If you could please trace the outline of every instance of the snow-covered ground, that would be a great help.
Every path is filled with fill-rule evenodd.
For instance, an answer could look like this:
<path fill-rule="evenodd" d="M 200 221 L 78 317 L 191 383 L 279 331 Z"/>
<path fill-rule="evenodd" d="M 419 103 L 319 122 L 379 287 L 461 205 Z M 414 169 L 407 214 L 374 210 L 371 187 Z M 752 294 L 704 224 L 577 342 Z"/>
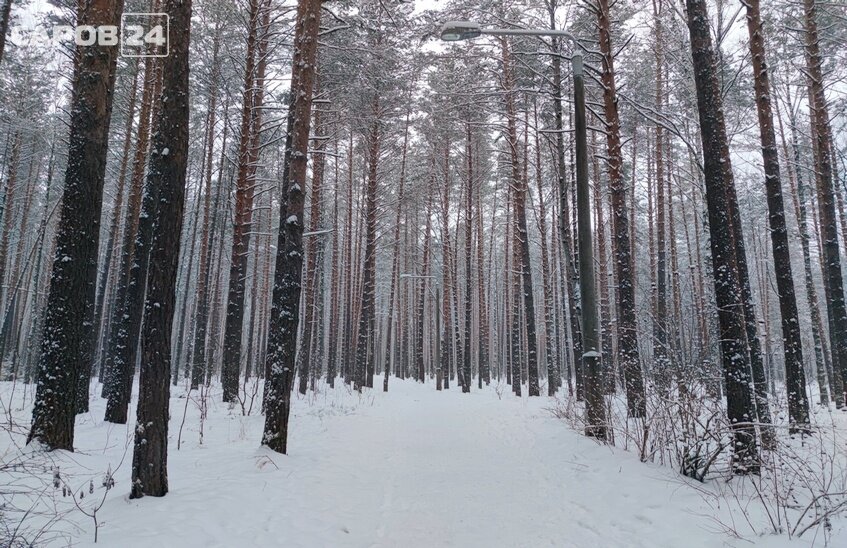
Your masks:
<path fill-rule="evenodd" d="M 51 545 L 93 546 L 95 525 L 52 482 L 51 466 L 58 466 L 61 480 L 86 497 L 78 504 L 88 512 L 104 499 L 103 474 L 111 467 L 116 483 L 97 514 L 99 546 L 142 547 L 247 547 L 262 546 L 311 547 L 650 547 L 686 548 L 732 546 L 824 546 L 823 537 L 811 535 L 791 542 L 784 536 L 752 537 L 737 514 L 735 530 L 748 537 L 742 540 L 726 534 L 731 503 L 717 508 L 674 470 L 639 462 L 634 454 L 600 445 L 576 433 L 549 412 L 554 402 L 547 398 L 517 399 L 507 390 L 499 396 L 495 387 L 462 395 L 457 389 L 437 393 L 433 386 L 392 379 L 388 394 L 377 389 L 360 395 L 343 387 L 296 398 L 291 418 L 290 455 L 281 455 L 258 447 L 264 418 L 257 413 L 260 397 L 255 398 L 251 415 L 244 416 L 240 405 L 230 408 L 220 403 L 219 391 L 209 393 L 207 418 L 202 422 L 196 391 L 186 405 L 184 386 L 176 388 L 171 403 L 169 462 L 170 493 L 165 497 L 128 501 L 131 461 L 130 428 L 102 422 L 105 401 L 94 397 L 91 412 L 77 418 L 75 453 L 36 454 L 23 446 L 33 387 L 17 386 L 11 412 L 19 426 L 0 438 L 0 461 L 38 463 L 42 471 L 37 482 L 38 468 L 0 471 L 0 491 L 43 485 L 37 514 L 58 510 L 62 517 L 44 532 Z M 839 547 L 846 537 L 843 519 L 835 523 L 830 545 Z M 1 383 L 0 390 L 7 425 L 11 383 Z M 31 515 L 23 529 L 37 527 L 47 516 Z M 6 527 L 15 527 L 22 515 L 6 511 Z M 185 409 L 180 447 L 176 448 Z M 752 520 L 761 518 L 753 508 Z"/>

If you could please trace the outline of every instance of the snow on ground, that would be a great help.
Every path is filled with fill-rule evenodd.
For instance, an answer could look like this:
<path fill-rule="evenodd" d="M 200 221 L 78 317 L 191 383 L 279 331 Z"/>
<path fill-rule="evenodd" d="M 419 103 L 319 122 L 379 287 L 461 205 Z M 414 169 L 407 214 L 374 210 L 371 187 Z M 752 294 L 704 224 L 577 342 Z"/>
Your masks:
<path fill-rule="evenodd" d="M 506 390 L 500 397 L 494 387 L 464 395 L 454 389 L 438 393 L 433 386 L 391 379 L 390 392 L 366 391 L 362 396 L 344 387 L 296 398 L 291 416 L 290 455 L 281 455 L 258 447 L 264 418 L 256 413 L 261 397 L 254 399 L 251 417 L 220 403 L 220 392 L 212 390 L 200 445 L 200 412 L 196 391 L 186 406 L 184 387 L 175 388 L 171 404 L 169 460 L 170 493 L 165 497 L 128 501 L 131 461 L 130 428 L 102 422 L 105 401 L 94 397 L 91 412 L 77 418 L 76 453 L 51 453 L 64 481 L 85 494 L 81 507 L 90 509 L 100 503 L 105 490 L 100 484 L 108 467 L 115 469 L 115 484 L 98 513 L 99 546 L 142 547 L 442 547 L 605 547 L 684 548 L 736 546 L 811 546 L 811 536 L 791 543 L 784 537 L 770 536 L 741 540 L 727 535 L 721 523 L 729 523 L 726 506 L 715 510 L 673 470 L 639 462 L 635 455 L 600 445 L 576 433 L 549 413 L 554 402 L 547 398 L 518 399 Z M 70 498 L 48 485 L 41 505 L 55 504 L 64 517 L 51 528 L 52 545 L 93 546 L 94 522 L 74 507 Z M 32 386 L 23 391 L 19 384 L 11 411 L 19 423 L 16 433 L 0 438 L 0 463 L 16 458 L 45 459 L 22 446 L 31 402 Z M 1 383 L 0 392 L 6 413 L 12 383 Z M 27 484 L 19 475 L 7 474 L 10 486 Z M 176 444 L 185 408 L 187 412 L 179 451 Z M 836 525 L 835 538 L 846 538 L 841 524 Z M 41 478 L 49 484 L 53 474 L 47 469 Z M 94 482 L 94 493 L 89 495 L 89 480 Z"/>

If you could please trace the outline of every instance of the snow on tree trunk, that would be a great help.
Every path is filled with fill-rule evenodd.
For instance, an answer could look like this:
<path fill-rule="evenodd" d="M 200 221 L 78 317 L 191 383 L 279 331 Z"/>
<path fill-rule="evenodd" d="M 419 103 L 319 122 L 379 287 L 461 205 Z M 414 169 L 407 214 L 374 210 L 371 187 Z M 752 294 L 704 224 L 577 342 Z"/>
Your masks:
<path fill-rule="evenodd" d="M 713 272 L 720 330 L 720 343 L 727 397 L 727 411 L 734 430 L 733 449 L 734 458 L 733 467 L 737 473 L 757 473 L 759 468 L 758 447 L 754 422 L 757 416 L 752 390 L 752 379 L 745 321 L 744 304 L 737 263 L 745 257 L 737 258 L 732 227 L 733 209 L 729 202 L 735 199 L 735 193 L 729 191 L 734 184 L 725 125 L 720 87 L 717 77 L 715 54 L 712 44 L 708 15 L 705 0 L 686 0 L 702 143 Z"/>
<path fill-rule="evenodd" d="M 155 218 L 149 246 L 149 265 L 141 342 L 141 363 L 130 498 L 139 498 L 143 496 L 163 496 L 168 492 L 167 461 L 171 357 L 171 335 L 175 310 L 177 277 L 180 254 L 188 159 L 189 121 L 189 43 L 192 0 L 164 0 L 163 8 L 169 16 L 171 32 L 169 55 L 163 60 L 163 79 L 157 128 L 151 140 L 150 160 L 145 188 L 144 215 Z"/>
<path fill-rule="evenodd" d="M 809 82 L 811 115 L 813 128 L 812 136 L 815 153 L 815 171 L 817 182 L 819 212 L 823 244 L 822 259 L 824 266 L 824 288 L 826 297 L 834 375 L 839 378 L 841 388 L 835 396 L 837 406 L 844 407 L 844 383 L 847 378 L 847 336 L 847 310 L 844 299 L 843 283 L 836 218 L 835 194 L 833 182 L 833 160 L 831 154 L 829 116 L 824 87 L 822 65 L 817 25 L 817 6 L 815 0 L 804 0 L 806 67 Z"/>
<path fill-rule="evenodd" d="M 40 441 L 46 448 L 73 450 L 74 426 L 77 404 L 77 386 L 80 376 L 88 377 L 90 371 L 99 237 L 109 126 L 112 108 L 117 48 L 105 46 L 77 46 L 74 59 L 73 98 L 70 108 L 70 125 L 68 158 L 44 329 L 41 362 L 39 366 L 32 425 L 27 441 Z M 77 24 L 105 25 L 118 23 L 123 9 L 122 0 L 95 0 L 79 9 Z"/>
<path fill-rule="evenodd" d="M 615 272 L 618 285 L 616 293 L 617 301 L 617 319 L 618 349 L 625 382 L 628 416 L 641 418 L 646 416 L 646 398 L 638 350 L 636 329 L 633 261 L 630 244 L 629 223 L 625 201 L 626 191 L 621 170 L 623 162 L 611 40 L 611 26 L 608 0 L 598 0 L 598 23 L 600 50 L 602 57 L 603 104 L 606 119 L 607 153 L 608 170 L 612 207 L 611 213 L 614 233 Z"/>
<path fill-rule="evenodd" d="M 803 427 L 809 423 L 809 412 L 802 352 L 802 345 L 790 256 L 782 193 L 779 162 L 770 96 L 770 86 L 759 0 L 748 0 L 746 6 L 756 101 L 764 166 L 771 239 L 780 309 L 790 422 L 795 426 Z"/>
<path fill-rule="evenodd" d="M 262 444 L 277 452 L 286 453 L 291 386 L 293 381 L 299 314 L 303 253 L 302 241 L 304 197 L 312 98 L 315 75 L 315 63 L 321 12 L 321 0 L 299 0 L 296 14 L 291 85 L 291 97 L 283 172 L 281 208 L 281 224 L 278 238 L 269 335 L 267 345 L 265 390 L 266 415 Z"/>

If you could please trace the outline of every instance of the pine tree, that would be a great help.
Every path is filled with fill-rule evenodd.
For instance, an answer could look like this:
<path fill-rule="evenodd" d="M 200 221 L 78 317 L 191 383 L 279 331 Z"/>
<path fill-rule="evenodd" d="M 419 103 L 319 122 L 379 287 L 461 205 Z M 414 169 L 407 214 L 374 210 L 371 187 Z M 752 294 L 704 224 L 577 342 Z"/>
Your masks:
<path fill-rule="evenodd" d="M 764 34 L 759 0 L 747 0 L 746 6 L 750 48 L 754 75 L 754 86 L 760 131 L 769 214 L 769 223 L 780 308 L 790 421 L 793 425 L 801 427 L 809 423 L 809 412 L 803 361 L 799 322 L 790 257 L 782 193 L 779 162 L 771 103 L 771 92 L 764 43 Z"/>
<path fill-rule="evenodd" d="M 607 154 L 608 170 L 612 207 L 612 222 L 614 237 L 615 273 L 617 281 L 617 322 L 619 353 L 626 386 L 628 415 L 632 417 L 642 418 L 646 416 L 646 399 L 637 343 L 634 288 L 634 270 L 630 244 L 629 223 L 625 201 L 626 197 L 622 171 L 623 162 L 611 40 L 611 24 L 608 0 L 598 0 L 597 9 L 600 50 L 603 57 L 602 64 L 603 103 L 606 119 Z"/>
<path fill-rule="evenodd" d="M 151 140 L 150 162 L 145 187 L 143 214 L 155 219 L 149 240 L 149 268 L 141 344 L 142 355 L 132 468 L 131 499 L 146 496 L 163 496 L 168 492 L 167 459 L 171 357 L 171 336 L 175 307 L 175 296 L 185 196 L 189 132 L 189 46 L 192 3 L 188 0 L 164 0 L 163 8 L 168 15 L 171 32 L 168 55 L 163 62 L 163 77 L 156 130 Z"/>
<path fill-rule="evenodd" d="M 733 175 L 728 146 L 720 86 L 717 77 L 716 61 L 710 33 L 708 13 L 705 0 L 686 0 L 689 31 L 694 68 L 703 155 L 713 272 L 720 330 L 720 343 L 727 397 L 727 411 L 734 430 L 733 448 L 734 470 L 738 473 L 757 473 L 759 468 L 757 439 L 753 422 L 756 417 L 756 407 L 751 390 L 752 383 L 743 298 L 738 269 L 738 261 L 746 261 L 745 257 L 737 257 L 732 224 L 737 222 L 737 203 L 733 207 L 729 202 L 735 199 Z"/>
<path fill-rule="evenodd" d="M 233 402 L 237 396 L 241 362 L 242 334 L 250 235 L 252 224 L 255 182 L 251 176 L 255 172 L 251 168 L 253 161 L 253 141 L 260 129 L 256 123 L 259 105 L 254 104 L 256 97 L 254 88 L 257 84 L 256 63 L 262 7 L 265 0 L 250 0 L 248 18 L 247 53 L 244 78 L 238 159 L 238 172 L 236 180 L 234 223 L 224 338 L 223 359 L 221 375 L 224 402 Z"/>
<path fill-rule="evenodd" d="M 105 46 L 77 46 L 74 57 L 73 99 L 70 109 L 70 126 L 68 159 L 44 330 L 41 360 L 38 371 L 32 426 L 27 440 L 41 442 L 46 448 L 73 450 L 74 424 L 77 407 L 77 386 L 80 377 L 90 370 L 92 347 L 94 342 L 93 329 L 100 219 L 106 163 L 108 134 L 112 105 L 117 48 Z M 80 4 L 77 19 L 78 24 L 104 25 L 118 23 L 123 7 L 122 0 L 95 0 L 90 3 Z"/>
<path fill-rule="evenodd" d="M 265 387 L 266 415 L 262 444 L 277 452 L 286 453 L 291 389 L 294 374 L 296 342 L 298 328 L 303 254 L 302 236 L 303 228 L 303 203 L 313 87 L 315 78 L 315 63 L 321 12 L 321 0 L 299 0 L 296 14 L 290 104 L 282 186 L 283 190 L 280 229 L 277 246 L 275 275 L 270 320 L 271 329 L 268 340 Z"/>
<path fill-rule="evenodd" d="M 828 107 L 824 90 L 823 74 L 817 23 L 817 3 L 813 0 L 804 0 L 806 71 L 809 82 L 809 99 L 812 122 L 812 133 L 822 242 L 822 260 L 824 268 L 824 288 L 826 296 L 834 376 L 839 377 L 842 393 L 847 379 L 847 339 L 843 335 L 847 330 L 847 310 L 845 306 L 842 274 L 836 218 L 835 194 L 833 180 L 833 160 L 831 154 L 831 136 Z M 837 405 L 844 402 L 844 395 L 838 392 L 835 396 Z"/>

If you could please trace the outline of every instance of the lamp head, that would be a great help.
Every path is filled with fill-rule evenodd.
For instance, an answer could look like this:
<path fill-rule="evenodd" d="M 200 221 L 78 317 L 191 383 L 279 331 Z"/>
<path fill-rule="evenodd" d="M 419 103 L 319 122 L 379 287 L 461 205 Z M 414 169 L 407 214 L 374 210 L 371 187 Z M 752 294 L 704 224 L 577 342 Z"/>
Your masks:
<path fill-rule="evenodd" d="M 481 30 L 481 26 L 477 23 L 466 21 L 447 21 L 442 27 L 440 35 L 442 40 L 451 42 L 476 38 L 482 34 Z"/>

